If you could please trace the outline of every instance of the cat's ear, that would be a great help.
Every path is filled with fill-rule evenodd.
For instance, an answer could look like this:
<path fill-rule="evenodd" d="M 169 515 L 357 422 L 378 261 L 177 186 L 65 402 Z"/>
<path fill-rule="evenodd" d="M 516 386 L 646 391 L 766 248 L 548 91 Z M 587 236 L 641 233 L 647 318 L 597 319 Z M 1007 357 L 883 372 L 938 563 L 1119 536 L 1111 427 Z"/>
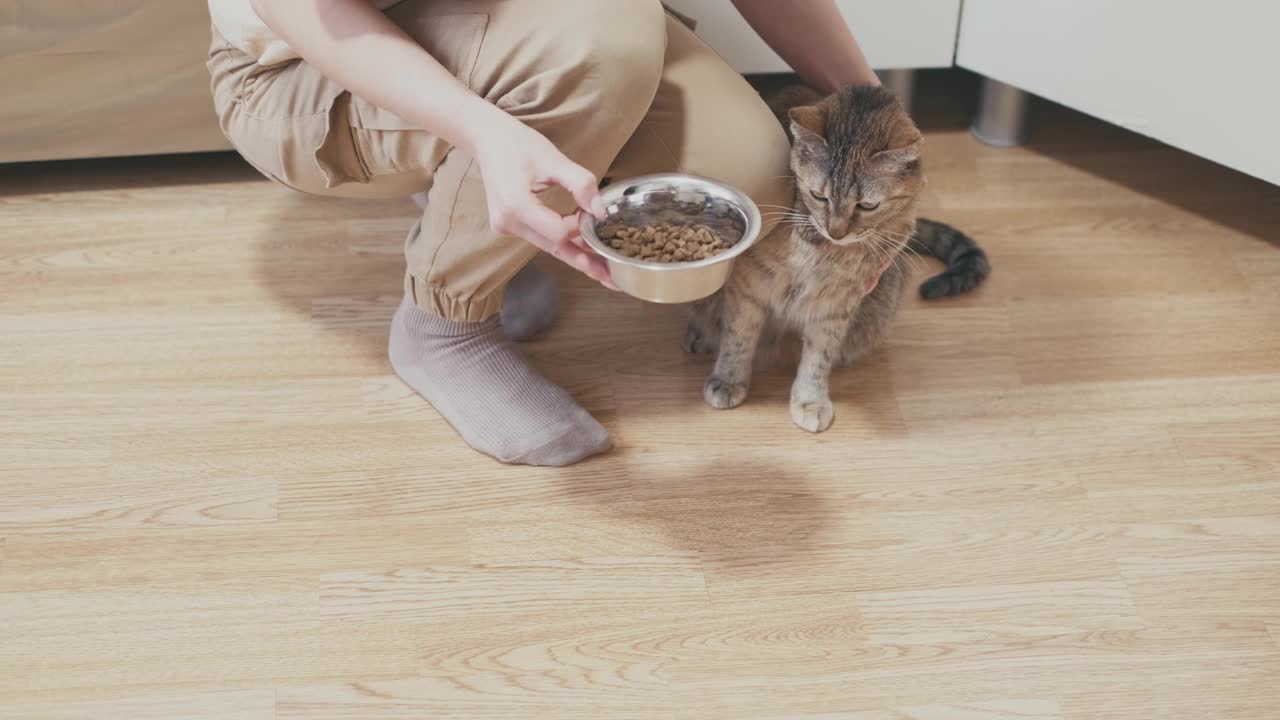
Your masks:
<path fill-rule="evenodd" d="M 803 139 L 825 143 L 825 116 L 822 110 L 816 106 L 799 106 L 789 110 L 788 115 L 791 121 L 792 134 L 798 140 Z"/>
<path fill-rule="evenodd" d="M 925 139 L 921 138 L 905 146 L 895 149 L 886 150 L 875 154 L 872 158 L 877 161 L 886 161 L 903 162 L 920 159 Z"/>
<path fill-rule="evenodd" d="M 873 162 L 883 166 L 918 167 L 924 143 L 924 136 L 912 125 L 903 125 L 896 129 L 890 139 L 889 149 L 877 153 L 872 157 Z"/>
<path fill-rule="evenodd" d="M 923 135 L 913 121 L 903 112 L 893 121 L 888 133 L 887 150 L 900 150 L 909 149 L 914 146 L 918 147 L 923 142 Z"/>

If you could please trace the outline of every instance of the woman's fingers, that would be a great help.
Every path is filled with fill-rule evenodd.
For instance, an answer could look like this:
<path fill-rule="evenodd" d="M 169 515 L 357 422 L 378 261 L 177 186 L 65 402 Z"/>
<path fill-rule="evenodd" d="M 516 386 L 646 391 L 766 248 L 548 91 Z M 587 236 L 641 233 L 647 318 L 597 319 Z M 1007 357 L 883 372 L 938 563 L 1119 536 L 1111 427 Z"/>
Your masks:
<path fill-rule="evenodd" d="M 616 291 L 620 289 L 613 283 L 607 263 L 594 249 L 590 247 L 580 233 L 580 214 L 564 217 L 569 232 L 567 244 L 571 247 L 587 255 L 592 261 L 593 265 L 598 265 L 604 268 L 604 279 L 595 278 L 607 287 Z"/>
<path fill-rule="evenodd" d="M 579 215 L 562 216 L 541 203 L 534 194 L 530 193 L 508 203 L 498 203 L 493 214 L 493 227 L 498 232 L 518 237 L 551 254 L 580 272 L 608 287 L 615 290 L 607 265 L 603 259 L 587 246 L 580 236 Z M 599 198 L 597 193 L 593 198 L 599 204 Z M 590 179 L 594 190 L 594 179 Z"/>
<path fill-rule="evenodd" d="M 613 283 L 607 266 L 601 257 L 578 245 L 567 235 L 553 241 L 525 224 L 514 229 L 513 234 L 544 250 L 549 254 L 607 287 L 614 290 L 618 289 Z"/>
<path fill-rule="evenodd" d="M 566 158 L 562 158 L 563 162 L 549 175 L 552 181 L 569 191 L 581 209 L 592 214 L 598 219 L 604 219 L 606 212 L 605 206 L 600 196 L 598 186 L 598 180 L 591 172 L 574 163 Z"/>
<path fill-rule="evenodd" d="M 608 268 L 603 259 L 596 255 L 587 252 L 576 246 L 569 243 L 565 243 L 557 249 L 555 253 L 560 259 L 589 277 L 612 289 L 616 289 L 612 282 Z"/>
<path fill-rule="evenodd" d="M 504 215 L 511 223 L 521 225 L 537 234 L 543 241 L 534 243 L 545 250 L 552 246 L 566 241 L 573 230 L 564 221 L 563 217 L 546 207 L 534 195 L 530 194 L 512 203 L 510 212 Z"/>
<path fill-rule="evenodd" d="M 569 241 L 566 241 L 551 251 L 551 254 L 575 269 L 614 291 L 618 289 L 613 283 L 607 266 L 602 257 L 587 251 Z"/>
<path fill-rule="evenodd" d="M 545 244 L 539 243 L 541 247 L 576 269 L 612 289 L 618 289 L 612 282 L 607 266 L 603 259 L 587 246 L 580 236 L 577 215 L 561 216 L 534 200 L 534 207 L 527 216 L 533 221 L 526 224 L 545 240 Z"/>

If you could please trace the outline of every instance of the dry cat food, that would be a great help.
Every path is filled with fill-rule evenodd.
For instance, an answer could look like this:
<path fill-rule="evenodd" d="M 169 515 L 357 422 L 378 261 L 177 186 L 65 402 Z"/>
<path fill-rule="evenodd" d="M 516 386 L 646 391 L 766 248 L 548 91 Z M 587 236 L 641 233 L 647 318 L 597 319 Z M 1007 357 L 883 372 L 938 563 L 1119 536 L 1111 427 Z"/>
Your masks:
<path fill-rule="evenodd" d="M 605 240 L 609 246 L 625 256 L 649 262 L 668 263 L 695 262 L 713 257 L 731 248 L 732 244 L 706 225 L 678 226 L 665 223 L 660 225 L 646 225 L 638 227 L 624 227 L 616 229 Z"/>

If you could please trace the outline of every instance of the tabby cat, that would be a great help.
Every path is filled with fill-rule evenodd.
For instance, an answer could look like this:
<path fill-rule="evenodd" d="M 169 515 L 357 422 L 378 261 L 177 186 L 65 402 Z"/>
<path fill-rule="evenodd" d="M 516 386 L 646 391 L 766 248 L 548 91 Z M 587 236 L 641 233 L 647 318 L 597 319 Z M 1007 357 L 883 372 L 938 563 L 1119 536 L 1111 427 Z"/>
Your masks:
<path fill-rule="evenodd" d="M 684 346 L 691 352 L 719 349 L 715 367 L 703 386 L 706 403 L 725 410 L 740 405 L 747 397 L 756 349 L 767 328 L 798 334 L 803 341 L 800 364 L 791 390 L 790 413 L 795 424 L 812 433 L 829 429 L 834 417 L 827 383 L 832 367 L 849 365 L 872 350 L 885 336 L 897 309 L 906 279 L 897 257 L 906 248 L 944 260 L 947 270 L 921 285 L 920 294 L 929 299 L 960 294 L 976 288 L 991 272 L 985 253 L 966 235 L 944 224 L 916 218 L 917 201 L 925 182 L 921 159 L 923 137 L 895 95 L 882 88 L 855 85 L 824 99 L 809 95 L 807 104 L 797 104 L 798 89 L 788 89 L 771 103 L 788 124 L 793 146 L 791 163 L 797 185 L 794 207 L 774 231 L 737 260 L 730 280 L 721 292 L 695 305 Z"/>

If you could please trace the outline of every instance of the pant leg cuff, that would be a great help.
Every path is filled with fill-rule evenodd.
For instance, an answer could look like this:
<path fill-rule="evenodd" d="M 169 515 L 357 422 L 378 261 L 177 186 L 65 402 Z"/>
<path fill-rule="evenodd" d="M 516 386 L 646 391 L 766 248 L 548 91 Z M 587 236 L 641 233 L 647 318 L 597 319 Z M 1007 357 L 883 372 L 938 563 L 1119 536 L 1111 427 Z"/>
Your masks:
<path fill-rule="evenodd" d="M 443 288 L 431 285 L 423 279 L 410 277 L 406 283 L 418 308 L 454 322 L 483 322 L 499 314 L 502 308 L 503 296 L 501 290 L 482 297 L 460 297 L 450 294 Z"/>

